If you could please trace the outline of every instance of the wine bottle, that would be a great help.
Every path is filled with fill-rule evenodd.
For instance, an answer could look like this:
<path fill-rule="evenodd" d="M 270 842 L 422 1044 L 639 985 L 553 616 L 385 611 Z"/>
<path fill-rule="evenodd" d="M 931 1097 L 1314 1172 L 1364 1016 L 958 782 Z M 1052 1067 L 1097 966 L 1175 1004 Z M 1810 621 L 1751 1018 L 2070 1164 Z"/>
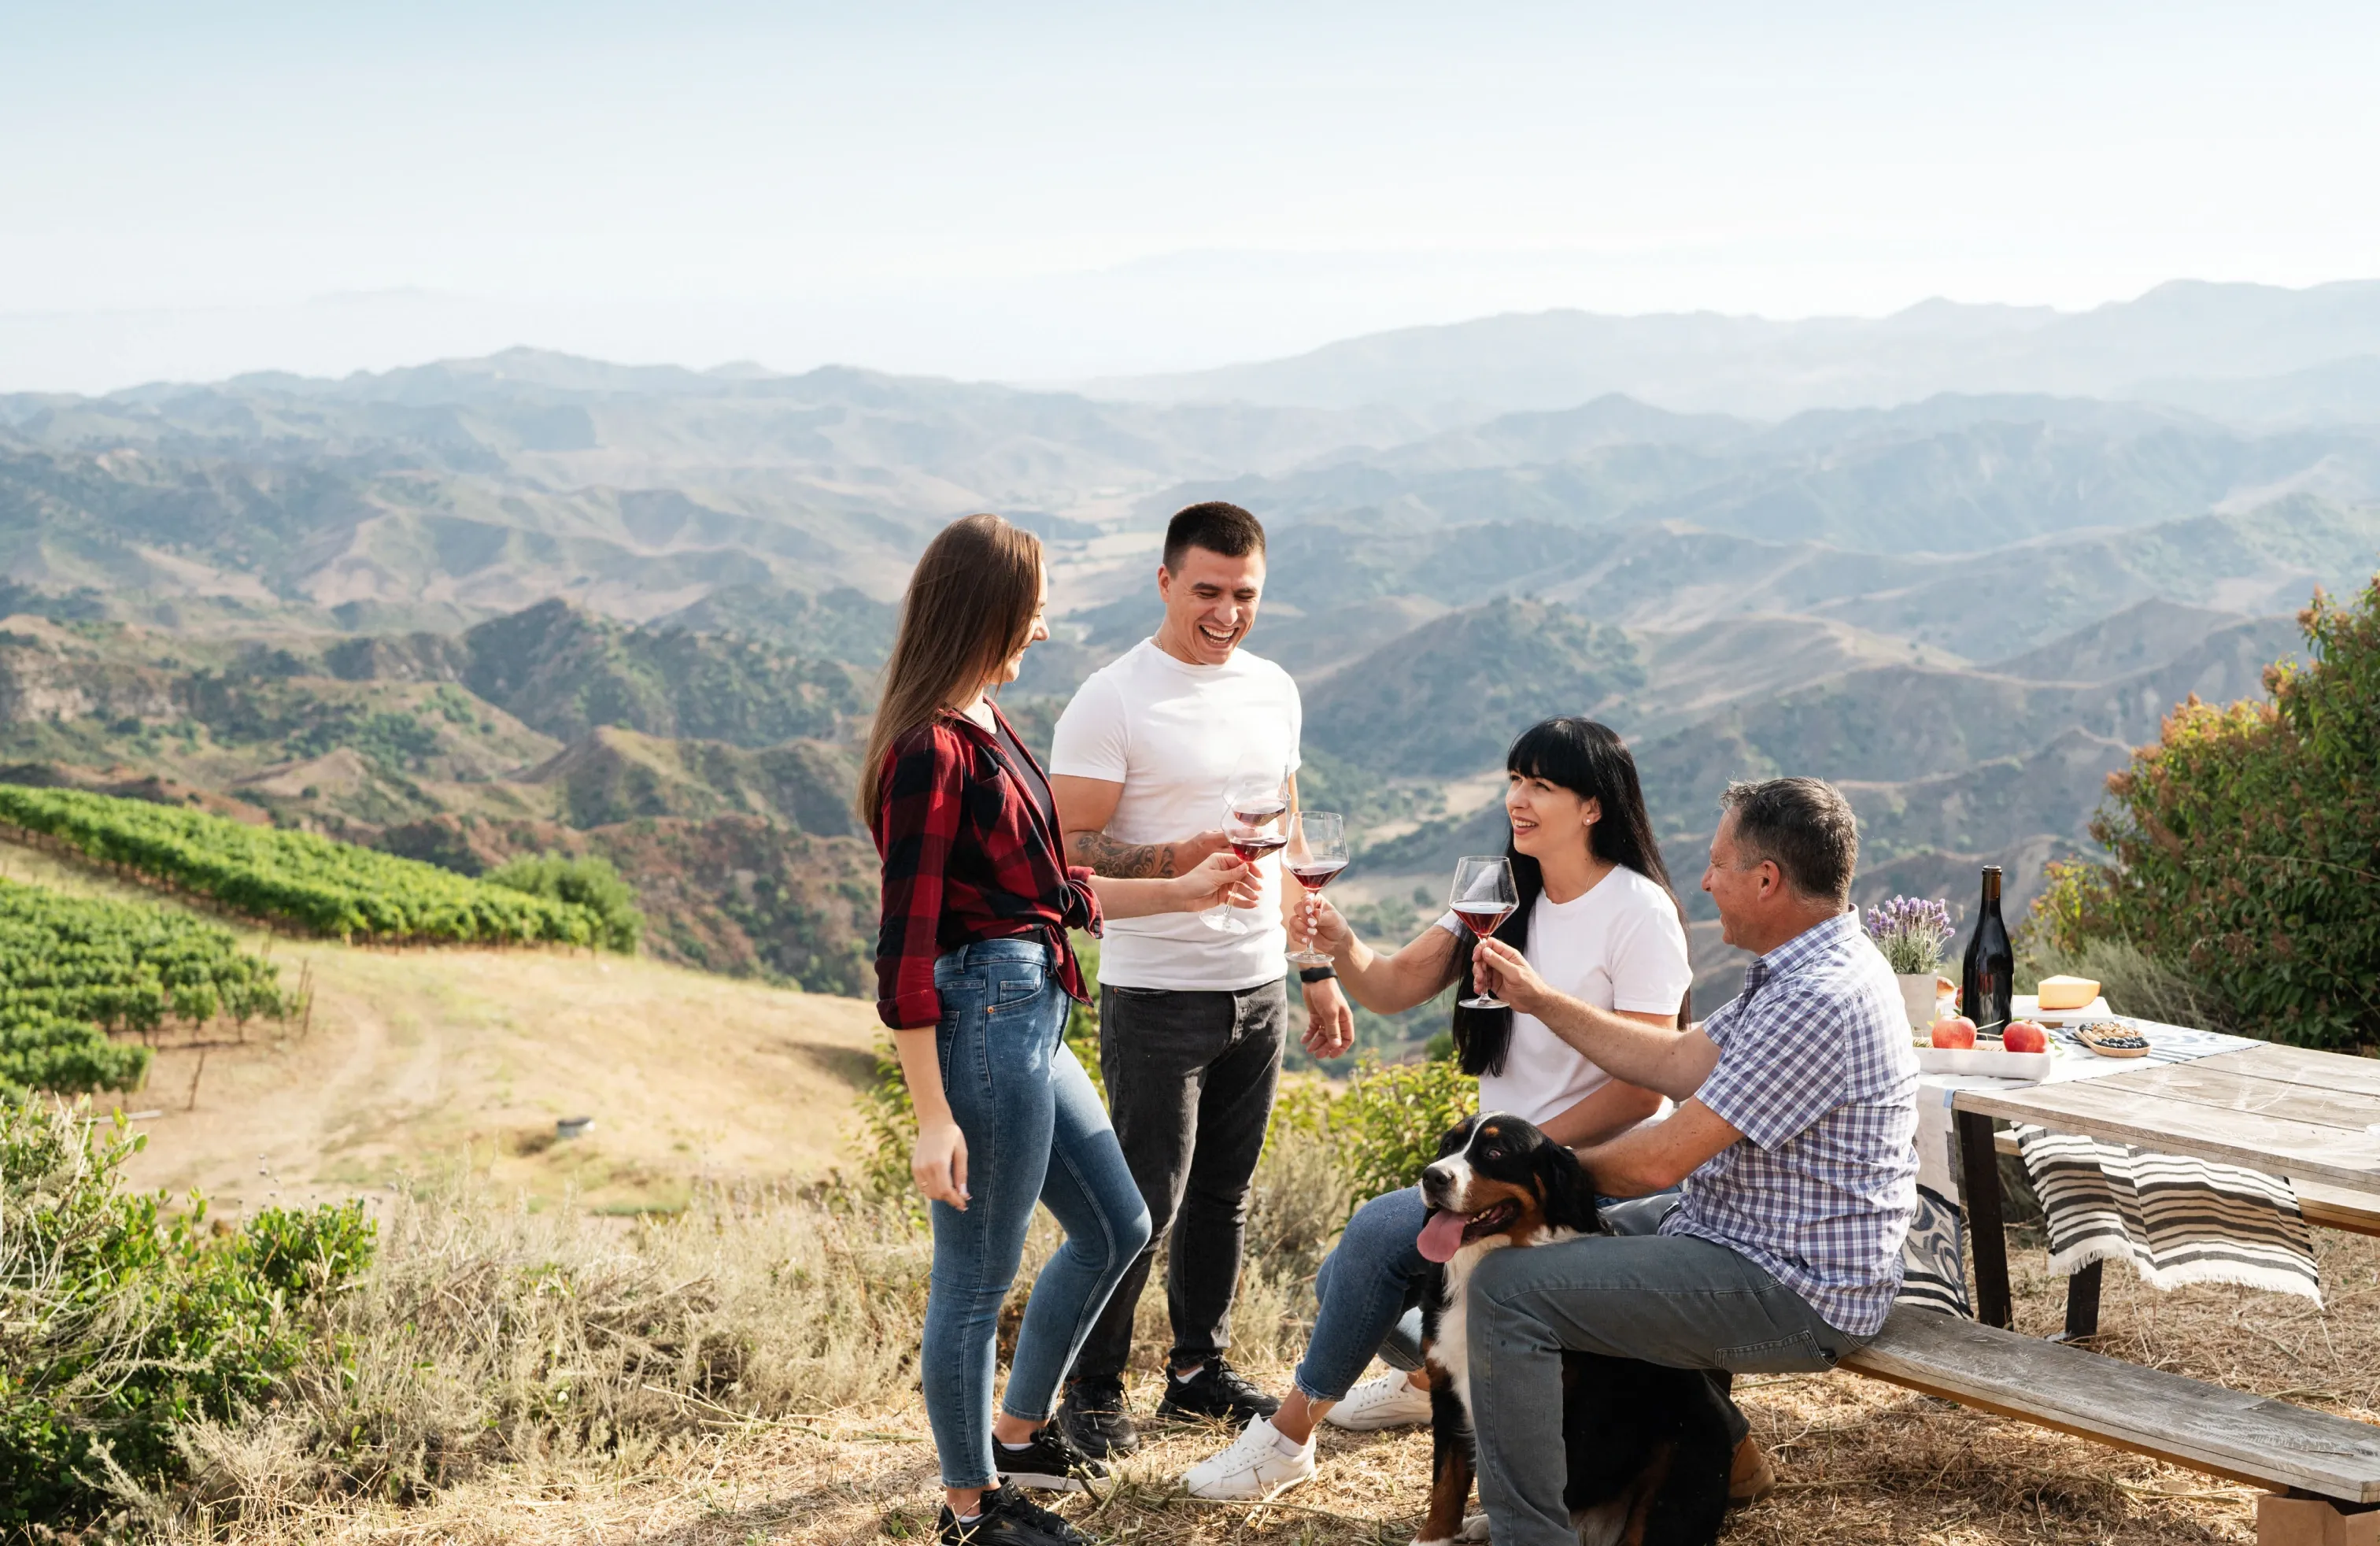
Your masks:
<path fill-rule="evenodd" d="M 1966 948 L 1962 965 L 1961 1008 L 1966 1016 L 1973 1021 L 1979 1034 L 1998 1036 L 2010 1020 L 2014 951 L 2001 914 L 2002 870 L 1996 865 L 1982 870 L 1982 895 L 1975 927 Z"/>

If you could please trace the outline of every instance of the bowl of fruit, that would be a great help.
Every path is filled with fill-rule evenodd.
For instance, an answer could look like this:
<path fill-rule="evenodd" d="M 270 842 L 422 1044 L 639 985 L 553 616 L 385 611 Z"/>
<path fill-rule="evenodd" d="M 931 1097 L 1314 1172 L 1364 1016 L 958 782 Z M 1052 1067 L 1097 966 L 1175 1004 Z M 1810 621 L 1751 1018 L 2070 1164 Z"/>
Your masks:
<path fill-rule="evenodd" d="M 2046 1029 L 2034 1021 L 2013 1020 L 1998 1037 L 1982 1035 L 1972 1019 L 1962 1015 L 1939 1017 L 1919 1041 L 1915 1053 L 1922 1072 L 1985 1076 L 2036 1081 L 2047 1077 L 2054 1062 Z"/>

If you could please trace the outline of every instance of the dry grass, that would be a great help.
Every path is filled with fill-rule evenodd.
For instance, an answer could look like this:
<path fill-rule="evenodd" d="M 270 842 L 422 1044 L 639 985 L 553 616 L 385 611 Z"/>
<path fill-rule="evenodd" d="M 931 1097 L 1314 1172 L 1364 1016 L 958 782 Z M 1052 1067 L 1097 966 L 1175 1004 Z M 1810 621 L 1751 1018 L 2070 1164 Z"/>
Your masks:
<path fill-rule="evenodd" d="M 249 1044 L 209 1048 L 162 1048 L 144 1089 L 121 1099 L 150 1141 L 127 1174 L 142 1189 L 203 1190 L 223 1216 L 266 1205 L 334 1200 L 439 1169 L 463 1151 L 507 1194 L 519 1190 L 545 1207 L 573 1195 L 581 1206 L 627 1212 L 680 1208 L 701 1181 L 770 1180 L 817 1173 L 843 1156 L 854 1092 L 871 1074 L 879 1028 L 869 1004 L 696 972 L 653 961 L 529 949 L 365 949 L 238 930 L 249 947 L 269 949 L 292 987 L 304 970 L 316 998 L 310 1026 L 252 1025 Z M 0 874 L 73 894 L 179 905 L 24 845 L 0 842 Z M 554 1143 L 556 1117 L 593 1115 L 591 1134 Z"/>
<path fill-rule="evenodd" d="M 923 1287 L 923 1248 L 897 1221 L 781 1198 L 707 1200 L 680 1222 L 624 1232 L 582 1219 L 426 1207 L 399 1228 L 383 1272 L 352 1324 L 377 1336 L 355 1392 L 327 1392 L 242 1430 L 198 1435 L 193 1447 L 210 1465 L 204 1513 L 186 1507 L 169 1529 L 250 1542 L 649 1540 L 681 1546 L 872 1546 L 926 1536 L 938 1497 L 931 1448 L 908 1368 Z M 2250 1541 L 2252 1491 L 1844 1374 L 1745 1380 L 1740 1396 L 1784 1479 L 1776 1496 L 1732 1518 L 1728 1541 L 1813 1544 Z M 2371 1420 L 2380 1417 L 2380 1242 L 2320 1234 L 2328 1306 L 2219 1287 L 2160 1296 L 2110 1272 L 2099 1345 L 2110 1354 Z M 1062 1508 L 1110 1541 L 1176 1546 L 1265 1541 L 1289 1546 L 1395 1546 L 1410 1539 L 1423 1503 L 1428 1440 L 1420 1432 L 1326 1436 L 1318 1481 L 1264 1508 L 1188 1502 L 1170 1479 L 1228 1437 L 1222 1431 L 1161 1427 L 1103 1499 L 1070 1499 Z M 1243 1296 L 1239 1361 L 1277 1388 L 1304 1337 L 1320 1156 L 1291 1150 L 1269 1158 L 1255 1233 L 1268 1242 Z M 2018 1257 L 2019 1328 L 2044 1333 L 2059 1323 L 2063 1284 L 2046 1279 L 2038 1248 Z M 412 1414 L 363 1457 L 330 1457 L 328 1436 L 363 1412 Z M 1162 1344 L 1160 1299 L 1143 1303 L 1144 1365 Z M 419 1485 L 441 1443 L 458 1458 L 439 1488 Z M 397 1313 L 430 1330 L 393 1338 Z M 1134 1400 L 1146 1411 L 1155 1396 L 1145 1374 Z M 575 1394 L 554 1408 L 557 1378 Z"/>

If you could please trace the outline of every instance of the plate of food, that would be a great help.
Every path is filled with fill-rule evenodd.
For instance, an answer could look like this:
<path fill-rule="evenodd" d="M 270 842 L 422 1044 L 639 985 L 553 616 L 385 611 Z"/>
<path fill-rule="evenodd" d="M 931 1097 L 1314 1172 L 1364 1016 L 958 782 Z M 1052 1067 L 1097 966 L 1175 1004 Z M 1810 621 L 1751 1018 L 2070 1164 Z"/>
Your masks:
<path fill-rule="evenodd" d="M 2095 980 L 2065 976 L 2053 976 L 2041 979 L 2034 995 L 2016 995 L 2012 1000 L 2012 1013 L 2048 1026 L 2068 1026 L 2085 1020 L 2112 1018 L 2112 1014 L 2101 992 L 2100 984 Z"/>
<path fill-rule="evenodd" d="M 2001 1037 L 1980 1036 L 1973 1021 L 1961 1015 L 1937 1020 L 1914 1051 L 1921 1072 L 1979 1076 L 2038 1081 L 2048 1077 L 2055 1061 L 2045 1027 L 2029 1020 L 2011 1021 Z"/>
<path fill-rule="evenodd" d="M 2073 1040 L 2096 1055 L 2117 1058 L 2134 1058 L 2146 1055 L 2151 1044 L 2143 1033 L 2130 1022 L 2116 1017 L 2085 1021 L 2070 1028 Z"/>

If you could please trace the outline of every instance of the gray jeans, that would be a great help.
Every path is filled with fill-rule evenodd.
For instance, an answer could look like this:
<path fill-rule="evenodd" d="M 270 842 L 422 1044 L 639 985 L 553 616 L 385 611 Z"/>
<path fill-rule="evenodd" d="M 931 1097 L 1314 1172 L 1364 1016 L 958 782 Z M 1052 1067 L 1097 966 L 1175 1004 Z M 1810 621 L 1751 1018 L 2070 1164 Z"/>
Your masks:
<path fill-rule="evenodd" d="M 1152 1241 L 1128 1267 L 1077 1357 L 1071 1379 L 1102 1381 L 1121 1377 L 1130 1355 L 1135 1313 L 1159 1242 L 1169 1240 L 1167 1289 L 1174 1367 L 1185 1367 L 1229 1347 L 1229 1315 L 1239 1277 L 1249 1190 L 1273 1103 L 1287 1027 L 1285 979 L 1245 990 L 1196 992 L 1101 986 L 1100 1057 L 1115 1135 L 1151 1218 Z"/>
<path fill-rule="evenodd" d="M 1479 1486 L 1496 1546 L 1578 1546 L 1563 1499 L 1567 1463 L 1562 1424 L 1547 1418 L 1562 1409 L 1561 1352 L 1568 1349 L 1715 1372 L 1711 1399 L 1725 1406 L 1730 1432 L 1739 1440 L 1748 1429 L 1725 1394 L 1725 1374 L 1825 1370 L 1864 1343 L 1828 1324 L 1803 1299 L 1737 1252 L 1700 1238 L 1652 1234 L 1676 1199 L 1664 1196 L 1611 1206 L 1603 1214 L 1613 1233 L 1535 1248 L 1494 1251 L 1478 1261 L 1468 1289 L 1468 1338 Z"/>

